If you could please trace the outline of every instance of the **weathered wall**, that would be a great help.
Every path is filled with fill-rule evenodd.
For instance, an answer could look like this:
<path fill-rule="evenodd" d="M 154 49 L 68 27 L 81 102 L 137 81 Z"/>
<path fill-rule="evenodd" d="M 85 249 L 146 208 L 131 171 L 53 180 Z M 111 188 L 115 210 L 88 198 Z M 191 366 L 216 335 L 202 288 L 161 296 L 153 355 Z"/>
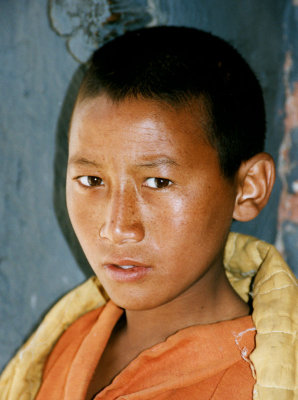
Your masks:
<path fill-rule="evenodd" d="M 285 94 L 285 104 L 283 105 L 284 121 L 283 137 L 279 153 L 278 171 L 282 182 L 282 188 L 278 212 L 278 226 L 276 244 L 279 249 L 284 255 L 288 263 L 298 272 L 298 39 L 298 2 L 297 0 L 292 4 L 288 3 L 285 8 L 284 25 L 284 49 L 283 82 Z"/>
<path fill-rule="evenodd" d="M 235 224 L 233 229 L 249 233 L 273 243 L 277 240 L 278 245 L 297 273 L 298 217 L 297 213 L 298 101 L 298 53 L 297 8 L 291 0 L 227 0 L 223 2 L 219 0 L 161 0 L 109 1 L 97 1 L 69 0 L 57 1 L 12 0 L 0 2 L 0 94 L 1 98 L 0 117 L 0 177 L 1 181 L 0 216 L 0 368 L 4 365 L 34 327 L 48 308 L 65 292 L 84 280 L 91 272 L 71 230 L 66 214 L 64 194 L 67 125 L 75 93 L 82 74 L 80 64 L 67 49 L 66 42 L 77 59 L 85 59 L 89 55 L 95 40 L 101 40 L 122 32 L 125 25 L 130 27 L 161 23 L 199 27 L 227 39 L 242 53 L 255 70 L 264 89 L 268 119 L 267 150 L 272 153 L 279 166 L 279 177 L 270 203 L 256 220 L 246 224 Z M 69 7 L 85 3 L 97 5 L 93 13 L 88 13 L 84 7 L 80 9 L 76 18 L 69 18 Z M 102 24 L 96 36 L 97 20 Z"/>

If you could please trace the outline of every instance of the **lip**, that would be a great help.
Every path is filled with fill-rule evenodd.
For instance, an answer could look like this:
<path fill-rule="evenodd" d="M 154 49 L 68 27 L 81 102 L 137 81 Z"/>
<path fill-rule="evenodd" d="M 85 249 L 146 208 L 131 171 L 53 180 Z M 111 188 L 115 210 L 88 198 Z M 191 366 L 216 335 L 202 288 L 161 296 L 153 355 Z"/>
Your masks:
<path fill-rule="evenodd" d="M 152 269 L 152 267 L 135 260 L 129 259 L 115 260 L 114 260 L 103 263 L 103 266 L 109 278 L 115 281 L 120 282 L 132 282 L 140 280 L 146 276 Z M 127 269 L 122 269 L 119 267 L 132 264 L 133 268 Z"/>

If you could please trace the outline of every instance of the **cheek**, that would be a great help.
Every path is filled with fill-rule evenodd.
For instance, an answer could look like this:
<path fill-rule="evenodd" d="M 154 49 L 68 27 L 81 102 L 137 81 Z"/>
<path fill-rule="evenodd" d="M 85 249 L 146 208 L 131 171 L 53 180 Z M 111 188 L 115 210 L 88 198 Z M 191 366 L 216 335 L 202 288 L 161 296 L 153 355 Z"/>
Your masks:
<path fill-rule="evenodd" d="M 162 237 L 166 235 L 170 238 L 178 235 L 182 239 L 189 236 L 193 232 L 206 228 L 204 226 L 208 221 L 210 210 L 210 208 L 207 202 L 200 201 L 200 197 L 197 193 L 193 195 L 188 193 L 187 195 L 168 198 L 165 201 L 161 200 L 154 210 L 150 210 L 153 217 L 156 223 L 152 223 L 150 229 L 154 231 Z M 149 216 L 148 219 L 150 221 Z"/>
<path fill-rule="evenodd" d="M 78 239 L 89 261 L 92 254 L 91 250 L 93 246 L 97 244 L 98 234 L 99 229 L 98 226 L 98 216 L 95 216 L 93 208 L 89 206 L 89 204 L 86 200 L 85 196 L 82 196 L 75 191 L 67 188 L 67 208 L 71 223 Z"/>
<path fill-rule="evenodd" d="M 207 190 L 205 184 L 205 191 L 197 190 L 190 195 L 174 200 L 166 205 L 163 205 L 161 211 L 156 217 L 156 221 L 154 228 L 151 232 L 155 238 L 156 251 L 163 253 L 166 252 L 169 261 L 173 261 L 195 257 L 206 257 L 206 260 L 212 257 L 212 253 L 216 252 L 215 247 L 221 247 L 221 243 L 224 243 L 232 221 L 233 203 L 233 198 L 230 196 L 225 196 L 218 195 L 217 191 Z"/>
<path fill-rule="evenodd" d="M 160 201 L 159 205 L 152 210 L 150 208 L 148 215 L 145 219 L 146 223 L 145 228 L 147 235 L 147 243 L 154 255 L 159 261 L 163 265 L 168 263 L 173 264 L 180 264 L 184 257 L 185 251 L 188 247 L 190 249 L 196 248 L 196 244 L 200 235 L 200 231 L 203 221 L 198 222 L 199 209 L 187 198 L 180 197 L 171 199 L 167 201 Z"/>
<path fill-rule="evenodd" d="M 73 189 L 72 190 L 71 184 L 67 184 L 66 196 L 66 200 L 68 213 L 73 227 L 75 231 L 80 230 L 77 228 L 81 225 L 81 221 L 83 220 L 83 215 L 85 214 L 85 210 L 83 204 L 80 200 L 80 195 L 79 197 Z"/>

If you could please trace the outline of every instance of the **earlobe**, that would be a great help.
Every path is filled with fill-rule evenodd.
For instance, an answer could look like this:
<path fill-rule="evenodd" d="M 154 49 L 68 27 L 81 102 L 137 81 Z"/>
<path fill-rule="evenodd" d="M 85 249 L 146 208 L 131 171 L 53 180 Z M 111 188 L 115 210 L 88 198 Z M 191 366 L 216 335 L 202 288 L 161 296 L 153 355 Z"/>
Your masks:
<path fill-rule="evenodd" d="M 266 205 L 269 199 L 275 179 L 275 166 L 272 157 L 266 153 L 259 153 L 241 164 L 237 174 L 237 192 L 233 214 L 233 218 L 239 221 L 248 221 L 254 219 Z"/>

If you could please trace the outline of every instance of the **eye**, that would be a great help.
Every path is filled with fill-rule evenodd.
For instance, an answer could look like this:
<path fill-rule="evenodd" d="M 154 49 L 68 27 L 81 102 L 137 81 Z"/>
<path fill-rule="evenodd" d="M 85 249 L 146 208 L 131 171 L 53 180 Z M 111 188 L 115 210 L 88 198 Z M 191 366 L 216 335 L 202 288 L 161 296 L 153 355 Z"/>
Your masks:
<path fill-rule="evenodd" d="M 76 178 L 80 183 L 82 185 L 86 187 L 94 187 L 101 186 L 103 185 L 103 181 L 101 178 L 94 176 L 82 176 L 77 178 Z"/>
<path fill-rule="evenodd" d="M 168 179 L 162 178 L 147 178 L 145 182 L 145 186 L 152 188 L 158 189 L 162 189 L 167 187 L 173 184 L 173 182 Z"/>

